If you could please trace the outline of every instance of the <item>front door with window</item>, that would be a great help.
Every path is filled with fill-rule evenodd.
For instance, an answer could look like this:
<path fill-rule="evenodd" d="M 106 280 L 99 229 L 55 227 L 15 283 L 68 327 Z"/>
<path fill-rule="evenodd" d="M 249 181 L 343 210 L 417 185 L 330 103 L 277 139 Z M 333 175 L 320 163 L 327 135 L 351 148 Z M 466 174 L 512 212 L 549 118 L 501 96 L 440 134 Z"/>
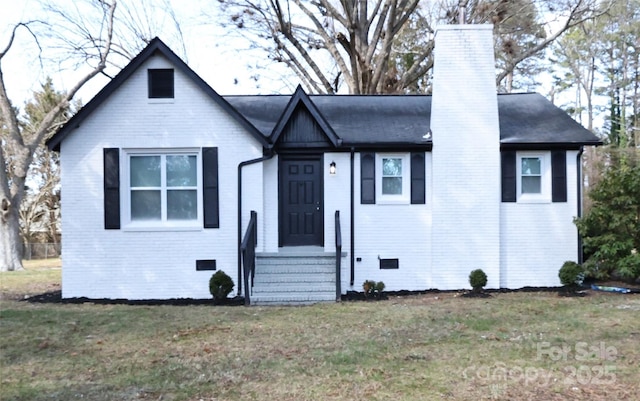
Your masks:
<path fill-rule="evenodd" d="M 306 245 L 323 246 L 323 225 L 322 156 L 288 156 L 284 155 L 280 157 L 279 170 L 279 199 L 280 207 L 279 216 L 280 222 L 279 246 L 302 246 Z"/>

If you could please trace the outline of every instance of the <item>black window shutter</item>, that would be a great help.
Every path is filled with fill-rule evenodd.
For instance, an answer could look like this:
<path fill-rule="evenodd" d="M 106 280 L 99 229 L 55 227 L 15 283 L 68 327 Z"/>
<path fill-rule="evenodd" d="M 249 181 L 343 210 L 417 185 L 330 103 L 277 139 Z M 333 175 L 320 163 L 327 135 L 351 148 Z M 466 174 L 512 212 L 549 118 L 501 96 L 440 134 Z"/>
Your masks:
<path fill-rule="evenodd" d="M 219 199 L 218 176 L 218 147 L 202 148 L 203 172 L 203 199 L 204 221 L 204 228 L 219 228 Z"/>
<path fill-rule="evenodd" d="M 566 166 L 566 151 L 562 150 L 553 150 L 551 154 L 552 182 L 552 202 L 567 202 L 567 189 Z"/>
<path fill-rule="evenodd" d="M 375 153 L 361 153 L 361 204 L 375 204 Z"/>
<path fill-rule="evenodd" d="M 411 204 L 425 204 L 425 154 L 422 152 L 411 153 Z"/>
<path fill-rule="evenodd" d="M 516 202 L 517 183 L 516 164 L 516 151 L 503 151 L 501 154 L 501 176 L 502 198 L 502 202 Z"/>
<path fill-rule="evenodd" d="M 120 181 L 119 148 L 103 148 L 103 155 L 104 181 L 104 225 L 105 229 L 120 229 Z"/>

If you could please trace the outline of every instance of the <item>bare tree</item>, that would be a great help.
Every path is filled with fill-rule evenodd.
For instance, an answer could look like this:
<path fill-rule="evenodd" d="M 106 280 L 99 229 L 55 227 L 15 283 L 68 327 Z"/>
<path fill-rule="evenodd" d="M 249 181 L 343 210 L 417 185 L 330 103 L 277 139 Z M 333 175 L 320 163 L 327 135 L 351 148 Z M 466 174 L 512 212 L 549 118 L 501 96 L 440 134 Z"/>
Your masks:
<path fill-rule="evenodd" d="M 181 24 L 169 0 L 87 0 L 62 3 L 50 0 L 41 0 L 42 9 L 45 13 L 43 18 L 15 24 L 6 45 L 0 53 L 0 126 L 2 149 L 0 156 L 0 247 L 0 271 L 21 269 L 21 246 L 18 220 L 21 213 L 24 219 L 46 221 L 54 238 L 59 214 L 56 209 L 60 196 L 56 189 L 58 179 L 56 170 L 49 169 L 53 157 L 42 146 L 43 142 L 71 117 L 72 111 L 78 107 L 69 109 L 70 102 L 82 87 L 96 76 L 101 75 L 111 78 L 152 39 L 161 32 L 177 48 L 182 57 L 186 59 L 186 51 Z M 35 120 L 28 109 L 26 119 L 21 120 L 20 110 L 12 104 L 7 94 L 2 63 L 10 51 L 17 52 L 16 38 L 21 33 L 26 33 L 38 51 L 38 61 L 43 68 L 53 66 L 59 71 L 76 71 L 80 78 L 62 93 L 56 92 L 54 98 L 40 104 L 39 116 Z M 41 172 L 41 190 L 46 190 L 47 197 L 37 190 L 25 203 L 25 184 L 30 171 L 34 173 Z M 28 223 L 23 220 L 23 232 Z"/>
<path fill-rule="evenodd" d="M 232 27 L 234 32 L 248 39 L 253 47 L 264 49 L 272 61 L 283 63 L 295 73 L 309 92 L 335 93 L 343 83 L 352 94 L 401 92 L 411 88 L 432 69 L 433 34 L 435 24 L 458 22 L 460 4 L 468 9 L 463 21 L 469 23 L 494 23 L 499 56 L 497 82 L 506 92 L 512 89 L 515 72 L 534 56 L 541 52 L 568 29 L 596 16 L 597 0 L 465 0 L 440 0 L 427 3 L 416 0 L 289 0 L 216 0 L 223 4 L 227 27 Z M 410 41 L 420 37 L 420 46 L 401 44 L 403 34 Z M 405 65 L 396 65 L 397 60 L 402 60 Z M 407 47 L 411 48 L 410 54 L 406 53 Z"/>
<path fill-rule="evenodd" d="M 222 4 L 238 32 L 245 35 L 258 46 L 268 51 L 271 60 L 284 63 L 295 73 L 309 92 L 336 93 L 339 82 L 344 82 L 352 94 L 381 92 L 388 69 L 393 40 L 411 15 L 415 12 L 418 6 L 419 0 L 341 1 L 320 0 L 316 1 L 296 0 L 284 2 L 277 0 L 231 0 Z M 424 62 L 430 51 L 424 48 L 423 55 L 417 56 L 413 68 L 405 72 L 402 80 L 409 81 L 424 73 Z M 318 50 L 328 53 L 331 65 L 328 69 L 325 60 Z"/>
<path fill-rule="evenodd" d="M 40 144 L 34 153 L 33 160 L 28 172 L 26 182 L 25 195 L 20 206 L 20 219 L 21 237 L 25 243 L 40 242 L 58 242 L 60 223 L 60 193 L 59 156 L 57 152 L 50 151 L 44 144 Z M 64 98 L 65 94 L 55 90 L 51 77 L 47 78 L 40 90 L 33 92 L 33 98 L 25 105 L 23 116 L 19 122 L 22 126 L 23 134 L 31 135 L 49 111 Z M 46 140 L 81 107 L 78 101 L 63 110 L 51 126 L 45 136 Z"/>
<path fill-rule="evenodd" d="M 55 105 L 51 108 L 33 130 L 25 130 L 19 122 L 18 111 L 13 107 L 7 94 L 2 66 L 3 59 L 13 47 L 17 32 L 22 29 L 26 30 L 39 45 L 39 38 L 35 30 L 37 26 L 46 24 L 40 21 L 23 22 L 16 25 L 11 32 L 9 40 L 0 51 L 0 108 L 3 130 L 0 160 L 0 271 L 9 271 L 22 269 L 22 247 L 20 239 L 19 218 L 20 206 L 25 194 L 25 183 L 29 167 L 33 161 L 34 153 L 54 124 L 59 115 L 68 107 L 69 103 L 80 89 L 94 77 L 105 70 L 112 43 L 114 15 L 116 7 L 116 0 L 101 0 L 95 3 L 100 12 L 100 23 L 95 30 L 83 20 L 78 20 L 66 28 L 76 35 L 72 37 L 63 31 L 50 31 L 63 39 L 61 47 L 66 44 L 83 53 L 85 62 L 91 66 L 90 70 L 82 76 L 77 81 Z"/>

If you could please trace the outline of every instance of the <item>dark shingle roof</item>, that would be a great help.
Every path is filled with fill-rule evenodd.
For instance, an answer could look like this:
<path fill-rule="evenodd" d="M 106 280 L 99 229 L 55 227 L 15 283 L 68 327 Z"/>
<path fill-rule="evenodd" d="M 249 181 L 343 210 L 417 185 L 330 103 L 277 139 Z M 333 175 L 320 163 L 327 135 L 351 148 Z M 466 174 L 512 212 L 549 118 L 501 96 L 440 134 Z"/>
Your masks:
<path fill-rule="evenodd" d="M 572 145 L 598 145 L 602 143 L 597 137 L 574 120 L 563 110 L 555 106 L 542 95 L 535 93 L 525 93 L 521 94 L 506 94 L 498 96 L 501 137 L 501 144 L 506 145 L 529 145 L 534 146 L 538 144 L 551 145 L 555 144 Z"/>
<path fill-rule="evenodd" d="M 344 145 L 372 145 L 385 143 L 408 144 L 425 144 L 423 137 L 429 131 L 431 99 L 427 96 L 361 95 L 308 95 L 311 100 L 339 138 L 341 138 Z M 285 95 L 272 95 L 270 96 L 224 96 L 225 99 L 266 136 L 270 135 L 290 97 Z"/>
<path fill-rule="evenodd" d="M 430 126 L 431 97 L 423 95 L 305 95 L 301 88 L 291 95 L 220 96 L 159 39 L 156 38 L 86 105 L 63 126 L 46 144 L 52 149 L 57 149 L 64 138 L 72 132 L 138 69 L 147 59 L 159 53 L 169 60 L 259 141 L 264 147 L 270 147 L 272 141 L 287 123 L 286 119 L 293 111 L 289 102 L 305 104 L 320 126 L 325 130 L 335 144 L 362 147 L 431 147 Z M 501 147 L 534 148 L 554 147 L 577 148 L 582 145 L 597 145 L 601 143 L 598 138 L 540 95 L 534 93 L 498 95 Z"/>
<path fill-rule="evenodd" d="M 431 142 L 431 139 L 425 140 L 424 135 L 430 131 L 431 96 L 415 95 L 309 95 L 311 100 L 345 145 L 354 145 L 358 146 L 389 144 L 420 145 Z M 535 93 L 498 95 L 501 144 L 506 147 L 513 146 L 533 147 L 554 146 L 577 147 L 581 145 L 596 145 L 601 143 L 598 138 L 575 121 L 562 110 L 555 106 L 542 96 Z M 281 95 L 267 96 L 225 96 L 224 98 L 265 136 L 269 137 L 291 96 Z"/>

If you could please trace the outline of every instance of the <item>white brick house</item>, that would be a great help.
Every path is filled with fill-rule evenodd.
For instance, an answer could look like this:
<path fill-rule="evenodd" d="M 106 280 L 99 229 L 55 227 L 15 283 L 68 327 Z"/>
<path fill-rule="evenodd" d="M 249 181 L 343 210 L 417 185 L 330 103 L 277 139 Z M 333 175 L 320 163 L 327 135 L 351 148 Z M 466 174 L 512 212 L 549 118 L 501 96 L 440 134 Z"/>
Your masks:
<path fill-rule="evenodd" d="M 363 280 L 384 281 L 388 290 L 468 289 L 468 272 L 481 267 L 489 276 L 489 288 L 560 285 L 556 273 L 565 260 L 579 260 L 579 238 L 572 219 L 580 214 L 580 158 L 583 146 L 598 145 L 598 139 L 537 93 L 496 95 L 491 25 L 441 26 L 436 36 L 433 96 L 340 96 L 308 95 L 300 88 L 291 96 L 220 96 L 157 38 L 47 143 L 61 152 L 63 240 L 63 297 L 146 299 L 209 298 L 208 282 L 213 270 L 223 270 L 236 281 L 236 291 L 256 303 L 328 301 L 349 290 L 361 290 Z M 257 264 L 248 292 L 242 280 L 249 265 L 241 263 L 240 246 L 250 222 L 254 210 Z M 340 268 L 336 271 L 336 210 L 340 217 L 342 248 Z"/>

